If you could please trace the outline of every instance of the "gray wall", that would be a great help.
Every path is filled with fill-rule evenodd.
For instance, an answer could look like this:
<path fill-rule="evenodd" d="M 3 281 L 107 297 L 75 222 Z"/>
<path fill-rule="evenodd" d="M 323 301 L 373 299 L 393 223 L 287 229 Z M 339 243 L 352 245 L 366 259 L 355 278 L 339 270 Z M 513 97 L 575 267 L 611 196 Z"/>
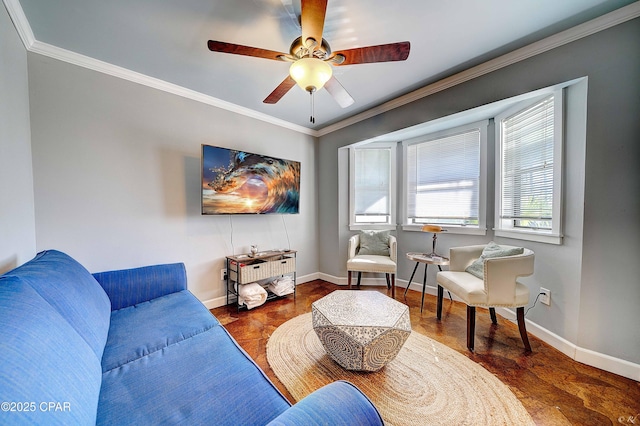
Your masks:
<path fill-rule="evenodd" d="M 289 234 L 291 248 L 298 250 L 298 275 L 303 276 L 318 272 L 316 201 L 315 139 L 277 126 L 29 52 L 28 59 L 35 198 L 35 218 L 38 250 L 54 248 L 68 252 L 92 271 L 133 267 L 156 263 L 182 262 L 186 264 L 190 290 L 210 306 L 224 302 L 224 288 L 219 278 L 225 255 L 247 252 L 251 244 L 258 244 L 260 249 L 281 248 L 288 245 L 285 227 Z M 200 150 L 201 144 L 209 144 L 301 161 L 301 210 L 299 215 L 282 215 L 242 216 L 200 216 Z"/>
<path fill-rule="evenodd" d="M 33 185 L 30 139 L 29 105 L 26 50 L 19 37 L 4 7 L 0 5 L 0 274 L 25 262 L 35 255 L 35 231 Z"/>
<path fill-rule="evenodd" d="M 584 239 L 582 269 L 582 290 L 580 296 L 581 307 L 579 345 L 590 349 L 634 362 L 640 362 L 640 109 L 640 18 L 608 31 L 593 39 L 582 55 L 570 58 L 576 67 L 589 67 L 593 77 L 589 81 Z"/>
<path fill-rule="evenodd" d="M 567 180 L 565 214 L 565 240 L 562 246 L 532 243 L 524 244 L 536 252 L 536 274 L 527 281 L 534 298 L 540 284 L 552 291 L 552 307 L 538 306 L 527 315 L 535 323 L 579 347 L 636 363 L 640 362 L 640 329 L 637 315 L 640 298 L 640 263 L 636 259 L 639 253 L 640 219 L 639 215 L 640 149 L 640 18 L 569 44 L 321 137 L 319 151 L 320 256 L 320 271 L 337 276 L 345 276 L 346 240 L 350 232 L 340 220 L 339 185 L 337 173 L 339 148 L 347 145 L 496 101 L 582 77 L 588 77 L 586 147 L 566 146 Z M 439 238 L 439 246 L 443 251 L 453 246 L 486 242 L 494 238 L 490 230 L 485 238 L 450 234 Z M 399 253 L 424 249 L 425 237 L 417 233 L 399 231 Z M 401 260 L 398 273 L 400 279 L 408 280 L 413 266 Z M 495 239 L 499 242 L 524 245 L 516 240 Z M 489 221 L 492 222 L 493 204 L 489 199 Z M 577 162 L 585 163 L 582 176 Z M 493 148 L 489 149 L 489 159 L 493 157 Z"/>

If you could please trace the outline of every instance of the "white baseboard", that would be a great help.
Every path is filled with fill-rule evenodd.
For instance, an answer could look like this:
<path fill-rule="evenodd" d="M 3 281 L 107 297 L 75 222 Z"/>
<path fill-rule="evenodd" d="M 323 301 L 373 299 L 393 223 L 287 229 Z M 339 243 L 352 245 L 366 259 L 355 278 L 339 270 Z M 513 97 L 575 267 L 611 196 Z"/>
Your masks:
<path fill-rule="evenodd" d="M 338 277 L 324 273 L 320 273 L 319 279 L 329 282 L 333 284 L 344 286 L 348 285 L 348 277 Z M 361 282 L 361 286 L 386 286 L 386 279 L 384 278 L 362 277 Z M 352 285 L 355 286 L 357 282 L 357 278 L 354 276 L 352 279 Z M 398 284 L 398 280 L 396 280 L 396 285 Z"/>
<path fill-rule="evenodd" d="M 324 273 L 319 273 L 319 279 L 338 285 L 347 285 L 347 279 L 348 278 L 338 277 Z"/>
<path fill-rule="evenodd" d="M 604 354 L 580 347 L 543 327 L 527 319 L 526 320 L 527 333 L 530 333 L 575 361 L 637 381 L 640 381 L 640 365 Z M 496 312 L 508 320 L 516 323 L 516 315 L 514 311 L 506 308 L 496 308 Z"/>
<path fill-rule="evenodd" d="M 219 297 L 202 301 L 206 308 L 210 310 L 218 307 L 225 306 L 226 304 L 226 296 L 221 296 L 223 297 Z"/>
<path fill-rule="evenodd" d="M 638 364 L 580 347 L 530 320 L 526 319 L 526 326 L 528 332 L 567 356 L 576 361 L 593 367 L 629 378 L 633 380 L 640 381 L 640 364 Z M 509 321 L 517 323 L 515 311 L 505 308 L 496 308 L 496 312 Z M 437 288 L 427 285 L 425 291 L 426 294 L 437 296 Z M 422 292 L 422 283 L 411 282 L 410 289 Z M 397 286 L 406 287 L 408 281 L 400 280 L 396 280 L 396 283 L 405 283 Z M 461 300 L 453 296 L 453 300 Z"/>
<path fill-rule="evenodd" d="M 640 381 L 640 364 L 634 363 L 580 347 L 573 343 L 527 319 L 526 324 L 528 332 L 575 361 L 634 380 Z M 345 277 L 339 277 L 319 272 L 296 278 L 298 284 L 319 279 L 338 285 L 346 286 L 349 280 Z M 362 277 L 361 286 L 386 286 L 386 278 L 380 278 Z M 226 296 L 202 301 L 209 310 L 226 304 Z M 509 321 L 516 322 L 516 313 L 508 308 L 496 308 L 496 312 Z M 425 294 L 437 296 L 437 287 L 426 285 Z M 409 288 L 418 292 L 422 292 L 422 283 L 412 282 Z M 406 288 L 409 281 L 396 279 L 396 286 L 400 288 Z M 454 300 L 461 301 L 454 296 L 453 296 Z M 351 285 L 356 285 L 354 279 Z"/>
<path fill-rule="evenodd" d="M 302 276 L 296 276 L 296 285 L 298 285 L 315 280 L 322 279 L 321 277 L 322 273 L 318 272 L 317 272 L 315 273 L 314 273 Z"/>
<path fill-rule="evenodd" d="M 527 332 L 535 336 L 572 359 L 576 360 L 576 353 L 577 347 L 576 345 L 528 319 L 525 319 L 526 322 Z M 496 308 L 496 312 L 506 319 L 514 323 L 517 323 L 516 314 L 513 310 L 506 308 Z"/>
<path fill-rule="evenodd" d="M 584 364 L 588 365 L 626 377 L 640 382 L 640 365 L 624 360 L 619 359 L 614 357 L 578 347 L 576 350 L 576 355 L 575 360 Z"/>
<path fill-rule="evenodd" d="M 320 273 L 318 279 L 329 282 L 336 285 L 348 285 L 348 278 L 344 277 L 338 277 L 324 273 Z M 362 277 L 361 281 L 361 285 L 368 286 L 386 286 L 386 278 L 382 277 Z M 396 279 L 395 283 L 397 287 L 406 288 L 407 282 L 406 280 L 402 280 Z M 411 288 L 418 291 L 421 291 L 421 285 L 417 288 L 417 284 L 413 284 Z M 352 285 L 355 286 L 357 282 L 357 278 L 354 276 L 352 279 Z"/>

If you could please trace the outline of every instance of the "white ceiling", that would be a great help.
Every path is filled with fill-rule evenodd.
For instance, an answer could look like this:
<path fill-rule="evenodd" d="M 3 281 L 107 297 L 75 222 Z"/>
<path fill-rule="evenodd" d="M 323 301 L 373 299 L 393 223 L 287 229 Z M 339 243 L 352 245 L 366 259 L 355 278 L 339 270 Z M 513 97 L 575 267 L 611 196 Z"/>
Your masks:
<path fill-rule="evenodd" d="M 297 20 L 301 0 L 3 0 L 22 8 L 35 39 L 39 42 L 102 61 L 176 85 L 295 125 L 317 130 L 376 106 L 447 76 L 634 2 L 626 0 L 329 0 L 323 36 L 334 51 L 401 41 L 411 41 L 411 52 L 407 61 L 334 67 L 334 74 L 355 100 L 355 105 L 341 109 L 324 89 L 315 95 L 315 126 L 309 123 L 309 95 L 296 86 L 275 105 L 268 105 L 261 102 L 287 75 L 289 63 L 250 57 L 210 52 L 206 46 L 209 39 L 287 52 L 292 41 L 301 34 Z"/>

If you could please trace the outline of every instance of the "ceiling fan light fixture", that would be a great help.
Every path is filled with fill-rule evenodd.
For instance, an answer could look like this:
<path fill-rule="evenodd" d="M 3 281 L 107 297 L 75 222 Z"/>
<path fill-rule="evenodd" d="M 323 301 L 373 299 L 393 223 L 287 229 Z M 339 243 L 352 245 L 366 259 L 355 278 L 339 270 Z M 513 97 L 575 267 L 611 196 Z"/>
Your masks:
<path fill-rule="evenodd" d="M 313 92 L 321 89 L 324 85 L 332 76 L 332 67 L 322 60 L 311 57 L 306 57 L 298 60 L 291 65 L 289 71 L 291 78 L 304 90 L 308 92 Z"/>

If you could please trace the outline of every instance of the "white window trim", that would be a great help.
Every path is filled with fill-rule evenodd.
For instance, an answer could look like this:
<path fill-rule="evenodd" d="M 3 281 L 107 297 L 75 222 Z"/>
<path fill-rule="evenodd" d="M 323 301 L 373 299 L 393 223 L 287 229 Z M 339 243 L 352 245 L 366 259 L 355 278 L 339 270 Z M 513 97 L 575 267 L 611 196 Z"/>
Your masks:
<path fill-rule="evenodd" d="M 495 117 L 495 212 L 495 222 L 494 232 L 495 236 L 523 240 L 560 245 L 563 239 L 562 230 L 563 195 L 562 191 L 563 187 L 562 179 L 564 167 L 563 149 L 564 145 L 564 96 L 563 89 L 556 89 L 538 98 L 521 103 L 502 112 Z M 558 167 L 554 167 L 554 178 L 552 221 L 552 230 L 522 230 L 515 228 L 500 228 L 502 221 L 500 217 L 501 207 L 502 181 L 501 177 L 502 173 L 502 142 L 501 121 L 505 118 L 533 105 L 552 93 L 554 97 L 554 165 L 558 163 Z"/>
<path fill-rule="evenodd" d="M 408 187 L 407 164 L 407 146 L 442 138 L 474 129 L 479 129 L 480 133 L 480 168 L 478 218 L 478 226 L 466 226 L 444 225 L 441 227 L 449 233 L 455 234 L 478 235 L 486 235 L 487 229 L 486 223 L 487 177 L 487 131 L 489 120 L 482 120 L 409 139 L 402 142 L 403 150 L 402 154 L 403 158 L 402 162 L 403 166 L 402 187 L 402 231 L 410 231 L 421 232 L 422 225 L 408 223 Z"/>
<path fill-rule="evenodd" d="M 397 226 L 396 216 L 397 204 L 396 197 L 397 199 L 397 161 L 396 156 L 397 146 L 397 142 L 375 142 L 367 144 L 357 145 L 349 147 L 349 226 L 350 230 L 396 230 Z M 390 180 L 389 185 L 390 207 L 390 214 L 389 223 L 356 223 L 355 216 L 355 149 L 366 149 L 368 148 L 386 148 L 390 149 Z"/>

